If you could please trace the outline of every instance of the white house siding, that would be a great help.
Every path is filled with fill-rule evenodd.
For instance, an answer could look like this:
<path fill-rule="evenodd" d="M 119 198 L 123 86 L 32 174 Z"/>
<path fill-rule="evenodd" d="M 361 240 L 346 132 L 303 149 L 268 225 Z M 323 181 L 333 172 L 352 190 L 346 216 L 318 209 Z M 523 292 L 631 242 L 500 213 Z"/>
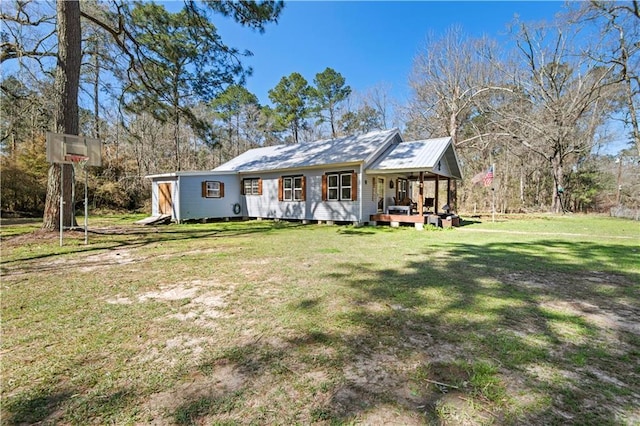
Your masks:
<path fill-rule="evenodd" d="M 322 169 L 290 170 L 285 172 L 244 174 L 240 176 L 240 182 L 245 178 L 262 178 L 262 195 L 244 195 L 248 217 L 289 219 L 300 220 L 339 221 L 359 221 L 359 200 L 353 201 L 322 201 L 322 176 L 329 172 L 341 172 L 348 171 L 359 172 L 359 166 L 348 166 L 332 169 Z M 296 176 L 305 175 L 306 187 L 306 201 L 278 201 L 278 181 L 281 176 Z"/>
<path fill-rule="evenodd" d="M 378 213 L 377 190 L 374 193 L 374 184 L 373 186 L 374 179 L 382 178 L 385 181 L 383 186 L 384 190 L 383 214 L 390 205 L 394 205 L 394 199 L 396 195 L 396 186 L 398 178 L 406 178 L 402 175 L 392 174 L 374 174 L 372 175 L 365 175 L 367 180 L 366 191 L 364 198 L 365 203 L 363 207 L 363 211 L 364 221 L 368 221 L 371 214 L 372 215 Z M 394 187 L 390 188 L 389 181 L 393 181 Z"/>
<path fill-rule="evenodd" d="M 380 178 L 384 179 L 384 197 L 383 212 L 385 212 L 388 207 L 395 204 L 397 179 L 406 179 L 406 175 L 394 174 L 365 174 L 367 182 L 366 186 L 366 192 L 364 196 L 363 214 L 364 218 L 363 221 L 368 221 L 370 215 L 377 213 L 377 195 L 374 191 L 373 180 Z M 390 181 L 393 181 L 393 188 L 390 188 Z M 409 197 L 411 197 L 411 193 L 409 189 Z"/>
<path fill-rule="evenodd" d="M 239 180 L 236 174 L 209 175 L 179 176 L 181 197 L 180 202 L 180 217 L 177 219 L 181 221 L 195 219 L 239 217 L 244 215 L 246 210 L 243 206 Z M 202 181 L 218 181 L 224 183 L 224 196 L 220 198 L 210 198 L 202 197 Z M 240 204 L 241 208 L 240 213 L 234 213 L 234 204 Z"/>
<path fill-rule="evenodd" d="M 373 184 L 373 179 L 377 178 L 377 176 L 371 176 L 366 174 L 360 179 L 362 186 L 362 217 L 361 222 L 368 222 L 370 215 L 377 213 L 377 196 L 373 191 L 374 187 Z"/>
<path fill-rule="evenodd" d="M 446 157 L 442 156 L 444 157 L 439 161 L 439 164 L 434 167 L 434 172 L 442 176 L 450 176 L 451 174 L 451 169 Z"/>

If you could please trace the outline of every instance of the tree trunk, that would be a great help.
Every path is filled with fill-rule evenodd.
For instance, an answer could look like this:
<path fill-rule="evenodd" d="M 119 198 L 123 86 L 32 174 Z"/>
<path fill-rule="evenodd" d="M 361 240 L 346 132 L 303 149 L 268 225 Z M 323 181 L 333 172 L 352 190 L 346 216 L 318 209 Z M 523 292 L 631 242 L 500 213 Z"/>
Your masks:
<path fill-rule="evenodd" d="M 72 1 L 58 0 L 56 4 L 57 16 L 58 50 L 54 87 L 56 99 L 54 114 L 55 132 L 74 135 L 78 135 L 79 125 L 78 94 L 81 59 L 81 40 L 80 5 L 78 1 Z M 52 164 L 49 169 L 43 224 L 43 229 L 54 230 L 60 230 L 60 197 L 62 193 L 64 200 L 63 213 L 63 226 L 77 226 L 74 211 L 74 200 L 72 199 L 73 165 Z M 60 181 L 62 168 L 64 168 L 64 182 L 60 186 Z"/>
<path fill-rule="evenodd" d="M 177 76 L 179 75 L 179 71 L 176 71 L 173 83 L 173 91 L 172 102 L 173 100 L 174 128 L 175 158 L 178 171 L 182 170 L 181 167 L 180 136 L 180 113 L 179 109 L 180 101 L 178 86 Z"/>
<path fill-rule="evenodd" d="M 100 138 L 100 129 L 99 110 L 100 106 L 99 101 L 99 94 L 100 72 L 100 62 L 99 64 L 97 40 L 93 58 L 95 71 L 93 84 L 94 106 L 93 104 L 94 112 L 94 137 L 98 139 Z"/>
<path fill-rule="evenodd" d="M 235 126 L 231 131 L 235 130 L 236 142 L 236 150 L 237 154 L 235 155 L 240 155 L 241 151 L 240 145 L 239 126 L 239 110 L 236 115 L 234 117 L 236 120 Z"/>
<path fill-rule="evenodd" d="M 329 104 L 329 114 L 331 129 L 332 134 L 332 138 L 335 139 L 337 136 L 337 134 L 335 126 L 335 114 L 333 105 Z"/>
<path fill-rule="evenodd" d="M 180 124 L 180 118 L 176 110 L 175 112 L 174 123 L 174 131 L 175 153 L 175 158 L 177 170 L 180 171 L 181 169 L 181 163 L 180 140 L 179 128 Z"/>
<path fill-rule="evenodd" d="M 297 144 L 299 142 L 298 137 L 298 126 L 297 119 L 293 121 L 293 128 L 292 126 L 293 132 L 294 142 Z"/>
<path fill-rule="evenodd" d="M 562 158 L 561 160 L 560 154 L 556 154 L 551 160 L 554 182 L 552 206 L 552 211 L 555 213 L 560 213 L 562 210 L 562 202 L 561 204 L 562 191 L 564 191 L 564 180 Z"/>
<path fill-rule="evenodd" d="M 639 125 L 637 117 L 638 117 L 635 106 L 634 98 L 631 80 L 628 74 L 625 71 L 624 78 L 625 94 L 630 113 L 631 126 L 632 130 L 632 134 L 637 150 L 640 155 L 640 132 Z"/>
<path fill-rule="evenodd" d="M 521 162 L 520 169 L 520 208 L 526 207 L 525 206 L 525 167 L 524 162 Z"/>

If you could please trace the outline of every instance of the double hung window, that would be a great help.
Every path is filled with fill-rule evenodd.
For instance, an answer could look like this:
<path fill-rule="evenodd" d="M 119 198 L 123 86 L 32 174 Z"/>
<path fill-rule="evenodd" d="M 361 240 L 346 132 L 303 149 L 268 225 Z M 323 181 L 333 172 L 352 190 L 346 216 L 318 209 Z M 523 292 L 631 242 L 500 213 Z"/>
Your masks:
<path fill-rule="evenodd" d="M 305 201 L 305 176 L 289 176 L 287 177 L 281 177 L 279 184 L 279 201 Z"/>
<path fill-rule="evenodd" d="M 323 176 L 323 199 L 330 201 L 351 201 L 356 199 L 356 191 L 357 175 L 352 172 L 340 172 L 336 173 L 330 173 Z"/>
<path fill-rule="evenodd" d="M 244 178 L 243 181 L 243 195 L 262 195 L 262 180 L 259 178 Z"/>
<path fill-rule="evenodd" d="M 220 198 L 224 197 L 224 183 L 219 181 L 202 181 L 202 198 Z"/>

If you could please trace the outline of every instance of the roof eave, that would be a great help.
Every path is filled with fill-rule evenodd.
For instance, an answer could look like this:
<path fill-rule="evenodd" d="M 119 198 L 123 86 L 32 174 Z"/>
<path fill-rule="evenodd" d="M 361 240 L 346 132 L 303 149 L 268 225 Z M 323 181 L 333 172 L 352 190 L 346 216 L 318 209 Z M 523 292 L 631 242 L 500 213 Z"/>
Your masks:
<path fill-rule="evenodd" d="M 423 172 L 428 173 L 432 173 L 432 168 L 430 167 L 428 168 L 423 167 L 419 168 L 405 168 L 383 169 L 369 169 L 365 170 L 365 174 L 397 174 L 418 173 Z"/>
<path fill-rule="evenodd" d="M 221 171 L 208 170 L 204 171 L 180 171 L 164 173 L 148 175 L 143 176 L 146 179 L 169 178 L 196 176 L 219 175 L 228 175 L 237 174 L 237 171 Z"/>
<path fill-rule="evenodd" d="M 380 174 L 410 174 L 423 172 L 434 176 L 436 175 L 446 179 L 447 178 L 458 180 L 462 180 L 461 176 L 453 175 L 450 176 L 441 174 L 442 173 L 436 173 L 433 171 L 433 167 L 419 167 L 415 168 L 405 168 L 383 169 L 369 169 L 365 170 L 365 174 L 369 175 Z"/>

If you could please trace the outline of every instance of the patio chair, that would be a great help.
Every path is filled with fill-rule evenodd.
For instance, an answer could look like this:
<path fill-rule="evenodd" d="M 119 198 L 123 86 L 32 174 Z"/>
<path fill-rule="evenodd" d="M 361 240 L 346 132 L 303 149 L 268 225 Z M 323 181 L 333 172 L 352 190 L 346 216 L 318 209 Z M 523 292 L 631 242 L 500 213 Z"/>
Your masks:
<path fill-rule="evenodd" d="M 435 201 L 434 197 L 426 197 L 424 200 L 424 206 L 427 208 L 433 208 L 435 203 Z"/>

